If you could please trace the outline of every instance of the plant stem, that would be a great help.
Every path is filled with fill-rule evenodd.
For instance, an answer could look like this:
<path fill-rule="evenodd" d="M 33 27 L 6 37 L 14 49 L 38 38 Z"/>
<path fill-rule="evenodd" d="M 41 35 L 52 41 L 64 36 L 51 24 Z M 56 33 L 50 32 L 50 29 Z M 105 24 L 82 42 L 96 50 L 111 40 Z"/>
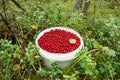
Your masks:
<path fill-rule="evenodd" d="M 67 69 L 66 74 L 73 68 L 76 64 L 88 54 L 92 52 L 100 50 L 101 49 L 92 49 L 94 50 L 89 50 L 91 51 L 87 52 L 81 56 L 78 56 L 78 58 L 74 60 L 73 65 L 69 68 Z"/>
<path fill-rule="evenodd" d="M 86 80 L 87 76 L 88 75 L 86 75 L 83 80 Z"/>
<path fill-rule="evenodd" d="M 33 64 L 32 62 L 33 69 L 35 70 L 36 73 L 37 71 L 34 65 Z"/>

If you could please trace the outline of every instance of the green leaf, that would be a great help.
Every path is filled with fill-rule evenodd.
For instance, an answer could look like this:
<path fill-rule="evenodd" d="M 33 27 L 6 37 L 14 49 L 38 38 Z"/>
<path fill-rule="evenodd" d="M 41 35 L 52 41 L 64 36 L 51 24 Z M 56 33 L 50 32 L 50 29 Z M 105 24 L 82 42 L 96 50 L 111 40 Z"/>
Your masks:
<path fill-rule="evenodd" d="M 109 50 L 109 47 L 103 47 L 102 50 L 107 51 L 105 50 Z"/>
<path fill-rule="evenodd" d="M 64 75 L 62 76 L 66 79 L 70 79 L 70 76 L 68 75 Z"/>
<path fill-rule="evenodd" d="M 109 50 L 109 54 L 107 55 L 112 56 L 114 56 L 115 58 L 116 55 L 114 50 Z"/>
<path fill-rule="evenodd" d="M 105 53 L 106 55 L 115 57 L 116 55 L 114 50 L 110 49 L 108 48 L 110 47 L 103 47 L 103 49 L 102 49 Z"/>
<path fill-rule="evenodd" d="M 94 48 L 101 48 L 102 47 L 99 42 L 95 41 L 93 44 Z"/>
<path fill-rule="evenodd" d="M 15 71 L 20 69 L 20 65 L 19 64 L 15 64 L 13 67 L 14 72 Z"/>

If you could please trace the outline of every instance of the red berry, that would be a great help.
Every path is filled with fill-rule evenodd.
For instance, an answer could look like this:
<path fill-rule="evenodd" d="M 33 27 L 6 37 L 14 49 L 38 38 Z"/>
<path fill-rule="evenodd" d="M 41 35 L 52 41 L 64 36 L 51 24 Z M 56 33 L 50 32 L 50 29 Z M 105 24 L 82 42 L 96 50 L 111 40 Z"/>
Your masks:
<path fill-rule="evenodd" d="M 39 46 L 43 49 L 49 52 L 54 53 L 67 53 L 72 51 L 76 49 L 80 46 L 80 39 L 76 36 L 77 35 L 70 32 L 64 30 L 56 29 L 54 30 L 50 30 L 52 31 L 47 32 L 43 35 L 42 35 L 38 41 Z M 73 44 L 71 44 L 69 40 L 71 39 L 74 39 L 76 42 Z"/>

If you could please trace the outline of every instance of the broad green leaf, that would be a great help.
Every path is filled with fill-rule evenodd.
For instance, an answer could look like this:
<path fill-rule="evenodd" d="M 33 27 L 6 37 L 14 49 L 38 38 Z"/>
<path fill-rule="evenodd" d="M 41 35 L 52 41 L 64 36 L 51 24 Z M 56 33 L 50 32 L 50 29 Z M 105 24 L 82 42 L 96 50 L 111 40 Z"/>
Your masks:
<path fill-rule="evenodd" d="M 94 48 L 101 48 L 102 47 L 99 42 L 95 41 L 93 44 Z"/>

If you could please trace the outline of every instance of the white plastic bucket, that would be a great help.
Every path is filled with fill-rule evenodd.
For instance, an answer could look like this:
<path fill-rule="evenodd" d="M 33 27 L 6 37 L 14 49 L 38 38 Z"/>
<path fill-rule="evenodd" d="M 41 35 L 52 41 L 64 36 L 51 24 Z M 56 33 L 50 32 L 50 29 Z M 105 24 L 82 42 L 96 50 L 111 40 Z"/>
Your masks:
<path fill-rule="evenodd" d="M 39 48 L 39 53 L 43 58 L 43 60 L 45 64 L 48 68 L 52 68 L 51 61 L 56 61 L 56 62 L 58 66 L 58 67 L 63 68 L 64 68 L 70 65 L 75 58 L 77 57 L 77 53 L 81 50 L 84 44 L 83 43 L 82 37 L 81 37 L 79 33 L 78 33 L 72 29 L 64 27 L 51 27 L 53 28 L 49 28 L 44 30 L 40 33 L 39 34 L 37 37 L 35 42 L 37 47 Z M 76 36 L 80 38 L 80 43 L 81 43 L 79 47 L 75 50 L 71 52 L 62 54 L 63 53 L 57 53 L 59 54 L 55 53 L 52 53 L 48 52 L 45 50 L 44 50 L 39 46 L 38 41 L 42 35 L 45 35 L 43 34 L 52 30 L 55 30 L 56 29 L 64 30 L 75 34 L 78 35 Z"/>

